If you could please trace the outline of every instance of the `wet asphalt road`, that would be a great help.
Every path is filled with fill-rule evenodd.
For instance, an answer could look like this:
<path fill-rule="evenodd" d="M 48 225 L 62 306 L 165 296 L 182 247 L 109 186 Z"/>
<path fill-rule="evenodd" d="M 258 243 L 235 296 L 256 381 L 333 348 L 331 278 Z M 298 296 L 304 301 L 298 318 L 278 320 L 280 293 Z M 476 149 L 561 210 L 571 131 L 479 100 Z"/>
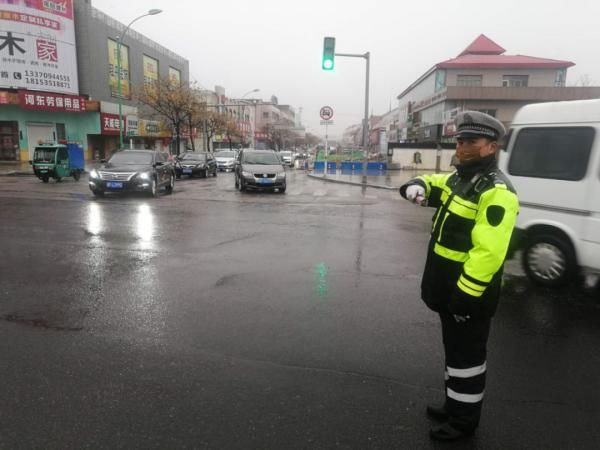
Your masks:
<path fill-rule="evenodd" d="M 441 445 L 429 441 L 425 404 L 442 398 L 443 364 L 438 319 L 417 299 L 431 212 L 402 202 L 396 192 L 325 183 L 291 172 L 286 195 L 235 192 L 232 174 L 221 174 L 215 179 L 181 180 L 173 195 L 151 199 L 140 196 L 93 199 L 84 181 L 43 184 L 32 177 L 0 177 L 0 339 L 1 343 L 0 448 L 255 448 L 266 449 L 313 448 L 363 448 L 592 449 L 600 440 L 600 304 L 592 293 L 575 288 L 554 292 L 533 287 L 521 275 L 517 262 L 509 264 L 505 295 L 494 322 L 489 346 L 488 383 L 481 427 L 474 438 L 461 444 Z"/>

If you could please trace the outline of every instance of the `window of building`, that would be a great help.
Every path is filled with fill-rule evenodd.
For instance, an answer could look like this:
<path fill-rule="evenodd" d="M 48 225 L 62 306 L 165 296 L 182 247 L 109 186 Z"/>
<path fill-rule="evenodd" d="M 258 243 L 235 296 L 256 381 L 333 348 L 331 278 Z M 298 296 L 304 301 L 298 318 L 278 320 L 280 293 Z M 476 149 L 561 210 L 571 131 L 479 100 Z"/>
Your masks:
<path fill-rule="evenodd" d="M 478 87 L 482 86 L 482 75 L 458 75 L 457 78 L 457 86 L 470 87 Z"/>
<path fill-rule="evenodd" d="M 503 87 L 528 87 L 528 75 L 503 75 L 502 84 Z"/>
<path fill-rule="evenodd" d="M 555 86 L 557 87 L 564 87 L 565 85 L 566 73 L 566 69 L 563 68 L 556 71 Z"/>
<path fill-rule="evenodd" d="M 65 124 L 63 123 L 56 123 L 56 137 L 57 141 L 61 141 L 66 140 L 66 133 Z"/>
<path fill-rule="evenodd" d="M 445 88 L 446 86 L 446 70 L 441 69 L 436 71 L 435 82 L 435 92 L 437 92 Z"/>
<path fill-rule="evenodd" d="M 572 181 L 580 180 L 586 175 L 591 149 L 595 134 L 595 130 L 590 127 L 558 127 L 554 128 L 526 128 L 519 131 L 511 155 L 508 168 L 511 175 Z"/>
<path fill-rule="evenodd" d="M 268 119 L 269 117 L 269 113 L 267 112 L 263 112 L 263 119 Z"/>

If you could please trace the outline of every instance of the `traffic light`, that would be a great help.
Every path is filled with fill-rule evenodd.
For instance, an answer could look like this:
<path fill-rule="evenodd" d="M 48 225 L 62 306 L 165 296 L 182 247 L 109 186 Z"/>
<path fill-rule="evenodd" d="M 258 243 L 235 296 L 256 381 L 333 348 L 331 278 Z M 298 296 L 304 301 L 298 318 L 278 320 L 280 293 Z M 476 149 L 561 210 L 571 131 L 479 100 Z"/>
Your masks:
<path fill-rule="evenodd" d="M 323 70 L 327 70 L 329 71 L 334 69 L 335 44 L 335 37 L 325 37 L 324 40 L 322 67 Z"/>

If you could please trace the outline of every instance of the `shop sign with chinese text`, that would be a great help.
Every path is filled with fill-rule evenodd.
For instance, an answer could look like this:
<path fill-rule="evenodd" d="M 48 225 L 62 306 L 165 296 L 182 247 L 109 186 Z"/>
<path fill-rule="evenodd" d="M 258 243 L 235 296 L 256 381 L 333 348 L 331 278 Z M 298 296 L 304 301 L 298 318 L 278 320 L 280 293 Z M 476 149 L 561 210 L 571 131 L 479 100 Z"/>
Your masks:
<path fill-rule="evenodd" d="M 71 94 L 78 94 L 77 60 L 76 53 L 73 8 L 72 0 L 29 0 L 27 1 L 0 1 L 0 88 L 28 89 Z"/>
<path fill-rule="evenodd" d="M 119 116 L 116 114 L 104 113 L 100 113 L 101 129 L 101 135 L 119 135 Z M 123 116 L 122 125 L 122 129 L 124 134 L 126 134 L 125 123 L 125 116 Z"/>
<path fill-rule="evenodd" d="M 19 90 L 18 93 L 20 107 L 24 109 L 41 110 L 59 112 L 86 112 L 86 99 L 82 96 L 58 94 L 49 92 L 43 92 Z"/>

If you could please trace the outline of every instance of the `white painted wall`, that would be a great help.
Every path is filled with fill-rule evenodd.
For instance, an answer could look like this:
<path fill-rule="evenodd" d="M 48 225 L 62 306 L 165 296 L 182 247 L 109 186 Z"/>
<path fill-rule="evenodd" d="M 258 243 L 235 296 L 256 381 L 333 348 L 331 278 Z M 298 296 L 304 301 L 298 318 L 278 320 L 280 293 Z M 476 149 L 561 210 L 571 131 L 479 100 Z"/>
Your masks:
<path fill-rule="evenodd" d="M 436 165 L 437 149 L 410 149 L 402 148 L 402 149 L 393 149 L 392 164 L 399 164 L 402 169 L 432 170 L 436 170 Z M 440 169 L 443 171 L 452 171 L 455 169 L 450 164 L 455 151 L 452 149 L 441 149 L 441 160 Z M 420 151 L 422 164 L 414 164 L 414 154 Z"/>

